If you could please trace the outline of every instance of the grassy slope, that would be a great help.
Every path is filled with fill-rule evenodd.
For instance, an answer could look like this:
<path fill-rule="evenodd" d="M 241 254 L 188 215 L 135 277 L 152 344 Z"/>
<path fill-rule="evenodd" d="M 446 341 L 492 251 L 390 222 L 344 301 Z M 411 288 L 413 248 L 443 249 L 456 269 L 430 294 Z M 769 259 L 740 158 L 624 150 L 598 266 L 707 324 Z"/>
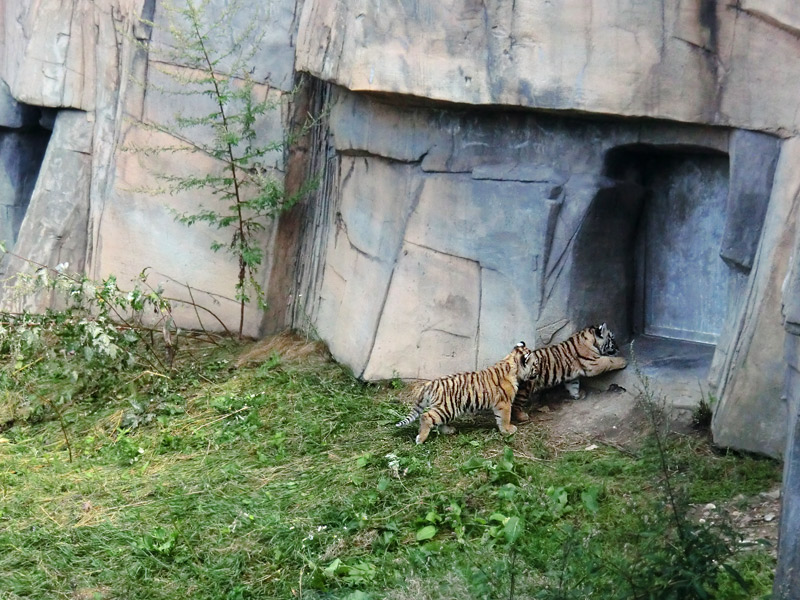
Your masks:
<path fill-rule="evenodd" d="M 175 384 L 168 399 L 152 411 L 157 417 L 126 435 L 117 429 L 129 398 L 118 398 L 93 412 L 77 407 L 66 416 L 75 458 L 71 464 L 57 421 L 14 426 L 4 432 L 0 446 L 0 598 L 371 598 L 540 598 L 626 597 L 610 572 L 627 568 L 646 542 L 639 535 L 658 510 L 661 478 L 652 449 L 633 455 L 602 446 L 591 451 L 559 451 L 541 426 L 528 425 L 511 439 L 502 439 L 488 418 L 476 417 L 455 436 L 433 436 L 424 446 L 413 445 L 414 426 L 398 430 L 392 424 L 404 415 L 403 389 L 360 383 L 339 367 L 314 355 L 291 359 L 270 358 L 249 367 L 230 370 L 236 347 L 206 360 L 203 369 Z M 715 502 L 768 489 L 780 478 L 779 466 L 770 461 L 711 452 L 703 439 L 674 438 L 671 462 L 677 484 L 685 484 L 692 502 Z M 756 549 L 733 559 L 753 587 L 749 594 L 736 591 L 731 581 L 723 585 L 727 599 L 761 597 L 770 590 L 773 564 L 766 551 Z"/>

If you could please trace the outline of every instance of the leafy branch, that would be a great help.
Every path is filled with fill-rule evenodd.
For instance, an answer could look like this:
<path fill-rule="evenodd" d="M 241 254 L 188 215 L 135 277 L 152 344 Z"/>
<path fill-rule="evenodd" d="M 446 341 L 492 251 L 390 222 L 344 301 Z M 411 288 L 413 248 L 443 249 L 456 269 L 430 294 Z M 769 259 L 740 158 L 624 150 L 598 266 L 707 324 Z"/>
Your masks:
<path fill-rule="evenodd" d="M 213 252 L 223 250 L 235 259 L 237 266 L 236 298 L 239 304 L 238 335 L 242 337 L 246 305 L 254 298 L 262 309 L 266 309 L 265 294 L 257 275 L 265 259 L 262 234 L 268 222 L 295 204 L 306 190 L 288 195 L 273 169 L 267 165 L 270 157 L 283 151 L 288 140 L 265 142 L 259 136 L 263 115 L 279 107 L 269 96 L 269 85 L 256 83 L 251 75 L 264 33 L 257 30 L 257 19 L 250 19 L 250 25 L 241 30 L 231 30 L 230 25 L 246 6 L 241 0 L 233 0 L 219 13 L 213 12 L 208 0 L 186 0 L 178 5 L 167 0 L 159 6 L 166 16 L 166 31 L 171 39 L 171 45 L 160 47 L 147 44 L 152 64 L 176 83 L 173 89 L 160 88 L 166 94 L 201 97 L 211 105 L 204 114 L 196 115 L 174 114 L 171 123 L 149 123 L 141 125 L 169 135 L 182 142 L 154 148 L 131 146 L 129 150 L 149 156 L 167 153 L 205 154 L 216 160 L 219 166 L 212 171 L 187 174 L 155 173 L 164 184 L 164 189 L 150 192 L 175 194 L 190 191 L 205 191 L 218 200 L 212 207 L 199 205 L 193 210 L 182 213 L 174 211 L 175 219 L 188 226 L 203 223 L 213 229 L 230 232 L 230 239 L 214 240 L 211 245 Z M 210 133 L 210 141 L 196 141 L 205 132 Z M 148 26 L 157 27 L 156 22 L 144 22 Z M 257 96 L 265 90 L 263 98 Z"/>

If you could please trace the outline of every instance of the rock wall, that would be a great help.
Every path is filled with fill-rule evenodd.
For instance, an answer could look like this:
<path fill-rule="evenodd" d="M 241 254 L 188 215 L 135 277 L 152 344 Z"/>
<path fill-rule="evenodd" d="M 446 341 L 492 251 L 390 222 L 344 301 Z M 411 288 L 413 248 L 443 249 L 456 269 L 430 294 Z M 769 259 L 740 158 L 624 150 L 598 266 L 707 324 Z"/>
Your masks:
<path fill-rule="evenodd" d="M 50 266 L 67 265 L 72 272 L 82 273 L 86 268 L 86 246 L 88 235 L 92 165 L 91 144 L 93 125 L 86 112 L 75 110 L 63 110 L 58 113 L 32 196 L 21 224 L 13 255 L 6 255 L 0 267 L 8 275 L 35 269 L 40 265 Z M 3 300 L 5 306 L 16 310 L 41 308 L 38 302 L 46 302 L 47 298 L 18 298 L 9 293 Z M 33 262 L 25 262 L 21 257 Z"/>
<path fill-rule="evenodd" d="M 780 400 L 784 368 L 780 286 L 792 256 L 796 195 L 791 173 L 797 160 L 781 141 L 798 133 L 800 62 L 786 57 L 800 57 L 800 7 L 791 1 L 743 0 L 732 5 L 708 1 L 616 2 L 597 0 L 587 4 L 454 0 L 436 3 L 419 0 L 377 7 L 370 2 L 339 2 L 305 1 L 299 29 L 296 68 L 356 93 L 375 93 L 407 106 L 433 101 L 449 102 L 451 115 L 469 107 L 487 107 L 473 118 L 474 123 L 513 119 L 519 108 L 660 119 L 605 127 L 592 152 L 572 136 L 560 138 L 538 123 L 497 129 L 497 138 L 479 135 L 480 125 L 463 123 L 437 138 L 457 117 L 421 118 L 419 110 L 395 111 L 364 109 L 369 100 L 348 101 L 354 108 L 332 112 L 333 150 L 339 154 L 336 181 L 315 218 L 329 226 L 326 261 L 305 285 L 301 311 L 330 343 L 335 355 L 366 377 L 431 375 L 456 367 L 441 348 L 448 345 L 481 365 L 501 344 L 485 340 L 489 330 L 501 337 L 513 329 L 544 344 L 596 316 L 623 313 L 614 325 L 625 333 L 636 333 L 653 303 L 678 294 L 690 306 L 711 306 L 717 323 L 696 340 L 716 344 L 708 384 L 718 400 L 713 432 L 718 443 L 779 456 L 783 449 L 785 404 Z M 665 147 L 718 149 L 727 154 L 728 174 L 716 167 L 717 187 L 727 183 L 726 200 L 721 231 L 712 233 L 725 266 L 692 278 L 717 280 L 717 287 L 690 298 L 685 290 L 656 289 L 649 301 L 641 301 L 640 277 L 619 257 L 654 250 L 632 224 L 631 214 L 641 210 L 642 178 L 660 178 L 660 188 L 680 188 L 700 162 L 682 158 L 670 176 L 650 158 L 636 159 L 644 139 L 659 136 Z M 489 182 L 498 189 L 513 182 L 525 192 L 493 192 L 501 197 L 554 205 L 533 219 L 537 261 L 525 283 L 505 274 L 506 303 L 491 320 L 481 302 L 485 272 L 471 250 L 451 247 L 452 230 L 432 220 L 423 250 L 413 247 L 415 211 L 423 212 L 434 188 L 442 209 L 455 206 L 450 196 L 467 204 L 496 203 L 491 191 L 478 189 Z M 411 231 L 390 239 L 403 249 L 390 275 L 390 243 L 376 249 L 358 237 L 362 226 L 381 228 L 383 214 L 390 226 Z M 445 318 L 447 297 L 437 298 L 424 277 L 446 286 L 464 286 L 463 319 Z M 610 225 L 620 232 L 603 251 L 579 241 L 599 235 Z M 664 281 L 691 261 L 692 251 L 674 253 L 676 264 L 664 264 Z M 679 121 L 699 124 L 692 141 L 671 139 Z M 541 191 L 517 173 L 545 165 Z M 551 153 L 547 160 L 520 153 L 518 145 L 527 142 Z M 444 342 L 426 339 L 439 323 L 445 324 Z M 456 148 L 461 144 L 472 151 L 474 164 L 466 164 Z M 370 299 L 352 290 L 363 276 Z M 598 284 L 608 278 L 618 282 L 616 292 Z M 524 310 L 536 331 L 519 324 Z M 700 314 L 693 329 L 704 329 L 708 318 Z M 602 177 L 618 177 L 606 192 Z M 619 156 L 628 162 L 612 173 Z M 672 308 L 662 310 L 668 328 Z M 638 137 L 624 132 L 639 127 Z M 547 194 L 559 186 L 563 194 Z"/>
<path fill-rule="evenodd" d="M 780 529 L 778 549 L 778 565 L 775 578 L 774 597 L 779 600 L 790 600 L 800 587 L 800 259 L 800 231 L 798 231 L 794 243 L 792 267 L 782 285 L 784 326 L 786 330 L 786 359 L 788 364 L 783 392 L 783 399 L 786 403 L 785 416 L 788 432 L 784 463 L 783 486 Z"/>
<path fill-rule="evenodd" d="M 781 317 L 781 306 L 786 296 L 783 287 L 795 250 L 794 245 L 800 190 L 797 165 L 800 160 L 800 139 L 794 138 L 783 142 L 758 250 L 753 260 L 753 268 L 742 296 L 738 319 L 727 327 L 725 338 L 730 340 L 727 351 L 716 354 L 711 376 L 716 379 L 721 401 L 715 412 L 712 426 L 715 442 L 721 445 L 779 456 L 783 454 L 786 440 L 786 405 L 783 397 L 786 369 L 783 353 L 785 333 Z"/>
<path fill-rule="evenodd" d="M 115 0 L 99 3 L 89 0 L 61 3 L 8 0 L 0 8 L 0 114 L 14 114 L 19 123 L 0 126 L 21 127 L 22 108 L 39 117 L 43 107 L 56 124 L 34 189 L 28 192 L 30 207 L 18 200 L 2 200 L 7 215 L 0 233 L 13 244 L 17 229 L 20 237 L 13 246 L 14 254 L 52 267 L 63 261 L 97 279 L 113 273 L 123 287 L 148 267 L 152 284 L 163 283 L 169 296 L 190 299 L 186 287 L 192 287 L 194 299 L 208 306 L 232 328 L 238 323 L 238 303 L 234 297 L 237 268 L 233 258 L 210 250 L 211 242 L 227 236 L 200 225 L 189 228 L 175 222 L 174 214 L 218 202 L 208 190 L 173 196 L 141 190 L 163 186 L 156 173 L 204 173 L 219 168 L 214 159 L 201 153 L 155 159 L 127 150 L 136 144 L 171 146 L 205 140 L 210 133 L 198 127 L 181 139 L 153 132 L 151 125 L 171 123 L 178 112 L 212 112 L 210 100 L 175 95 L 181 84 L 164 73 L 185 71 L 185 65 L 164 63 L 164 53 L 142 51 L 143 43 L 157 49 L 169 46 L 163 3 L 152 0 Z M 287 108 L 283 99 L 293 86 L 293 39 L 297 14 L 295 1 L 279 0 L 267 6 L 250 6 L 229 25 L 243 32 L 254 20 L 266 26 L 252 76 L 260 83 L 257 91 L 279 105 L 256 125 L 262 140 L 283 140 Z M 8 174 L 14 170 L 9 166 L 14 137 L 0 132 L 0 156 Z M 245 333 L 256 336 L 261 329 L 261 313 L 254 305 L 248 308 Z M 6 256 L 0 266 L 6 276 L 34 267 L 28 262 Z M 270 227 L 262 241 L 268 259 L 259 274 L 264 284 L 270 279 L 272 237 Z M 182 327 L 198 327 L 195 310 L 178 307 L 178 321 Z M 284 167 L 283 152 L 276 152 L 266 164 L 281 173 Z M 220 14 L 227 3 L 210 4 L 208 15 Z M 24 212 L 25 220 L 14 226 L 13 217 Z M 8 305 L 11 295 L 0 292 L 0 299 Z M 155 21 L 154 28 L 140 21 Z M 212 319 L 203 325 L 217 327 Z"/>
<path fill-rule="evenodd" d="M 340 2 L 322 0 L 305 2 L 299 34 L 297 68 L 352 90 L 394 93 L 475 105 L 498 105 L 585 111 L 592 113 L 651 117 L 790 133 L 799 131 L 800 64 L 785 58 L 797 56 L 800 7 L 790 0 L 743 0 L 730 4 L 711 0 L 642 2 L 634 0 L 594 0 L 588 3 L 542 2 L 535 0 L 498 0 L 487 3 L 470 0 L 417 0 L 377 5 L 367 0 Z"/>
<path fill-rule="evenodd" d="M 0 239 L 10 246 L 15 243 L 22 220 L 27 210 L 50 135 L 49 130 L 40 125 L 41 111 L 18 102 L 12 97 L 7 85 L 0 79 Z"/>
<path fill-rule="evenodd" d="M 310 322 L 338 358 L 364 378 L 423 377 L 490 364 L 521 336 L 538 346 L 556 341 L 591 322 L 607 321 L 623 340 L 657 325 L 638 312 L 633 290 L 641 286 L 670 310 L 685 313 L 691 301 L 714 312 L 711 332 L 689 323 L 700 341 L 717 341 L 728 322 L 735 331 L 740 326 L 739 301 L 750 267 L 721 257 L 737 248 L 743 262 L 753 261 L 743 237 L 741 249 L 724 232 L 761 225 L 737 206 L 768 201 L 771 185 L 757 190 L 749 182 L 753 166 L 778 155 L 776 138 L 752 134 L 747 145 L 739 132 L 673 124 L 587 119 L 483 109 L 407 106 L 338 89 L 331 96 L 326 177 L 334 176 L 312 202 L 315 250 L 306 245 L 301 258 L 321 266 L 303 269 L 297 326 Z M 670 260 L 645 257 L 643 213 L 655 222 L 665 218 L 651 207 L 720 213 L 712 218 L 687 215 L 687 222 L 704 222 L 711 230 L 697 233 L 704 244 L 687 244 L 685 256 L 673 249 L 662 250 Z M 635 266 L 643 261 L 673 268 L 660 280 L 641 281 Z M 719 273 L 716 280 L 702 269 L 684 277 L 680 273 L 700 261 Z M 729 353 L 728 337 L 716 347 L 720 357 Z M 683 228 L 671 234 L 677 240 L 692 234 Z M 737 157 L 728 168 L 728 154 Z"/>

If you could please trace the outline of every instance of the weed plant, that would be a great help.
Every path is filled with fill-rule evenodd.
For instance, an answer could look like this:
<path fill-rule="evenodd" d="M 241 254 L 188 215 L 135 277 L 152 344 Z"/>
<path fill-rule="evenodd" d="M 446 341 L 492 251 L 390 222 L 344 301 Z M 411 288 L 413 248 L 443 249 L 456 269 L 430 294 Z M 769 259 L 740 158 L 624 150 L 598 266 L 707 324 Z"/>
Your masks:
<path fill-rule="evenodd" d="M 183 192 L 200 193 L 201 201 L 188 212 L 175 211 L 175 219 L 188 226 L 203 223 L 228 235 L 228 239 L 215 239 L 210 246 L 213 251 L 224 250 L 236 260 L 238 268 L 235 296 L 239 304 L 238 334 L 242 336 L 246 304 L 255 299 L 259 308 L 266 309 L 265 294 L 257 275 L 264 260 L 264 233 L 269 221 L 294 205 L 313 185 L 292 194 L 286 193 L 274 163 L 279 164 L 288 139 L 264 140 L 265 116 L 272 112 L 280 115 L 281 100 L 276 100 L 267 82 L 257 82 L 252 77 L 265 33 L 257 17 L 268 7 L 257 7 L 242 0 L 229 0 L 222 6 L 203 0 L 159 1 L 158 11 L 163 14 L 163 24 L 144 20 L 146 28 L 162 28 L 162 36 L 168 38 L 167 44 L 139 43 L 151 55 L 150 65 L 173 82 L 161 88 L 152 80 L 147 87 L 178 100 L 181 109 L 170 115 L 162 115 L 157 122 L 140 123 L 141 127 L 168 135 L 174 144 L 141 146 L 129 145 L 126 149 L 144 156 L 186 155 L 186 164 L 192 164 L 192 154 L 214 158 L 217 168 L 179 173 L 161 171 L 151 162 L 146 164 L 165 187 L 139 190 L 152 195 L 171 195 Z M 249 25 L 240 26 L 249 17 Z M 203 194 L 212 201 L 202 201 Z"/>
<path fill-rule="evenodd" d="M 775 462 L 711 451 L 705 437 L 664 434 L 660 441 L 622 450 L 604 444 L 588 450 L 550 437 L 545 426 L 529 423 L 510 439 L 500 436 L 487 416 L 461 420 L 457 436 L 435 436 L 424 445 L 414 445 L 414 427 L 397 430 L 393 424 L 407 412 L 399 384 L 365 384 L 319 353 L 297 352 L 309 344 L 297 339 L 244 364 L 236 363 L 244 347 L 238 344 L 184 348 L 165 377 L 128 376 L 121 394 L 108 394 L 99 402 L 64 404 L 62 415 L 72 441 L 74 457 L 71 463 L 57 417 L 14 421 L 0 435 L 0 598 L 242 599 L 283 598 L 332 599 L 536 598 L 540 599 L 631 598 L 724 598 L 734 600 L 764 596 L 770 589 L 774 559 L 760 546 L 741 552 L 734 532 L 698 524 L 684 508 L 688 503 L 723 502 L 741 493 L 754 494 L 774 486 L 781 474 Z M 133 398 L 155 415 L 133 427 L 121 426 Z M 48 385 L 49 372 L 32 370 L 28 386 Z M 7 373 L 0 383 L 5 400 L 18 389 Z"/>

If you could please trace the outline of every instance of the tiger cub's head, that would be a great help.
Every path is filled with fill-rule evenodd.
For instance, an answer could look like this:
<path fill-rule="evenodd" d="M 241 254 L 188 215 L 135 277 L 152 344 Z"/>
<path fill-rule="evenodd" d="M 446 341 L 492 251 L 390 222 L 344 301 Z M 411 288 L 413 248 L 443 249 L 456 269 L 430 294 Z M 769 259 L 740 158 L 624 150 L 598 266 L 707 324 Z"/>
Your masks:
<path fill-rule="evenodd" d="M 592 328 L 595 336 L 595 344 L 601 355 L 610 356 L 616 355 L 619 350 L 614 338 L 613 334 L 607 326 L 605 322 Z"/>
<path fill-rule="evenodd" d="M 513 360 L 517 371 L 517 377 L 520 381 L 532 378 L 538 375 L 538 363 L 532 350 L 527 348 L 524 341 L 520 341 L 514 348 L 510 356 Z"/>

